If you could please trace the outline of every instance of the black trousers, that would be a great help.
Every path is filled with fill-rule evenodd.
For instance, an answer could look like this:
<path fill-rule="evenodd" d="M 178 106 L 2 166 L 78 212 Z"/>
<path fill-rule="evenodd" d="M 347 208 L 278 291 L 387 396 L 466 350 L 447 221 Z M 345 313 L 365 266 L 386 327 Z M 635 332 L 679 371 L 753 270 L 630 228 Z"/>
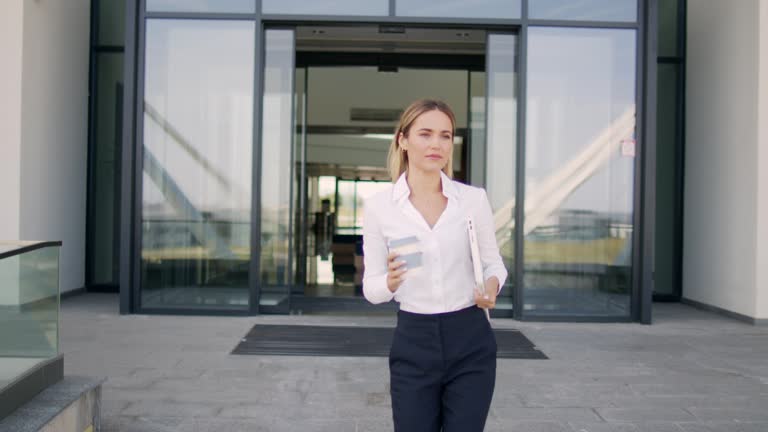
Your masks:
<path fill-rule="evenodd" d="M 427 315 L 399 311 L 397 325 L 389 357 L 391 394 L 395 432 L 481 432 L 484 428 L 493 394 L 495 382 L 497 345 L 493 332 L 481 309 L 474 306 L 455 312 Z"/>

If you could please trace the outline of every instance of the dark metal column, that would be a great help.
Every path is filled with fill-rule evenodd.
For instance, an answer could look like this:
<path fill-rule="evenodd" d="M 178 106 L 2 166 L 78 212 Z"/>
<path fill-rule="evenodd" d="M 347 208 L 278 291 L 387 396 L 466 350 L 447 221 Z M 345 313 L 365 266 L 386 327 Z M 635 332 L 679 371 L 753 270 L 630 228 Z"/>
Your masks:
<path fill-rule="evenodd" d="M 133 256 L 135 252 L 135 246 L 133 241 L 135 204 L 134 199 L 134 174 L 136 162 L 134 153 L 136 134 L 135 109 L 136 105 L 137 51 L 137 28 L 139 12 L 139 0 L 126 0 L 125 27 L 124 75 L 123 118 L 120 181 L 121 185 L 120 222 L 119 280 L 120 302 L 120 314 L 128 314 L 134 311 L 133 295 Z"/>

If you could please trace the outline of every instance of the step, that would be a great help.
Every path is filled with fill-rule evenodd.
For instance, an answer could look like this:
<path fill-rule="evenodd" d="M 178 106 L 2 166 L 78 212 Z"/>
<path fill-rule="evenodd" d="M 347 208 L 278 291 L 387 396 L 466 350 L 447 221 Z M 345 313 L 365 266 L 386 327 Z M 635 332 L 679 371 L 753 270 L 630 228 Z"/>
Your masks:
<path fill-rule="evenodd" d="M 100 430 L 101 385 L 106 379 L 80 376 L 65 376 L 62 380 L 44 390 L 28 402 L 17 409 L 4 419 L 0 421 L 0 432 L 88 432 Z"/>

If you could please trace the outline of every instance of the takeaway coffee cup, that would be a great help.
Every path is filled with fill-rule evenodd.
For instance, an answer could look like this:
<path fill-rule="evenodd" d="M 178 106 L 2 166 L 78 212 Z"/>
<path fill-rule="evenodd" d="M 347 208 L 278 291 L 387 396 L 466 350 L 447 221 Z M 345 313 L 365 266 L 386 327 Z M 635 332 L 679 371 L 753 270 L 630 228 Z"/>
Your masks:
<path fill-rule="evenodd" d="M 398 256 L 397 260 L 404 261 L 407 272 L 402 276 L 405 278 L 415 274 L 422 268 L 422 252 L 420 242 L 416 236 L 409 236 L 401 238 L 389 240 L 388 245 L 390 252 L 396 252 Z"/>

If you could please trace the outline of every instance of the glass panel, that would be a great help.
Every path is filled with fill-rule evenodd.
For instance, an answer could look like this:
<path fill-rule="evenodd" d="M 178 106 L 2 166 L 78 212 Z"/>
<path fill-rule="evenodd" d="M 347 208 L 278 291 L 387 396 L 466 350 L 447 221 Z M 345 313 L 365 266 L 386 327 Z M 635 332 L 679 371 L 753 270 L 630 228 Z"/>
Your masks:
<path fill-rule="evenodd" d="M 635 143 L 636 35 L 635 30 L 532 28 L 529 33 L 527 98 L 525 223 L 524 228 L 524 315 L 604 316 L 629 317 L 630 299 L 633 217 L 633 192 Z"/>
<path fill-rule="evenodd" d="M 58 356 L 59 349 L 59 246 L 51 246 L 0 259 L 0 391 L 40 362 Z M 24 244 L 4 245 L 0 246 L 9 250 L 16 249 Z"/>
<path fill-rule="evenodd" d="M 360 180 L 343 180 L 330 176 L 320 176 L 311 178 L 314 198 L 312 206 L 311 237 L 312 244 L 309 276 L 304 294 L 310 296 L 362 296 L 362 218 L 365 199 L 391 185 L 390 181 Z"/>
<path fill-rule="evenodd" d="M 534 19 L 567 20 L 592 21 L 604 21 L 635 22 L 637 18 L 637 0 L 529 0 L 529 18 Z"/>
<path fill-rule="evenodd" d="M 293 176 L 292 169 L 292 150 L 294 134 L 293 118 L 294 112 L 294 30 L 266 30 L 265 39 L 264 92 L 263 96 L 262 139 L 261 233 L 260 276 L 261 289 L 260 308 L 265 312 L 287 312 L 289 305 L 290 284 L 294 274 L 291 261 L 292 213 L 291 205 Z"/>
<path fill-rule="evenodd" d="M 256 9 L 255 0 L 146 0 L 146 10 L 149 12 L 207 12 L 230 13 L 254 13 Z"/>
<path fill-rule="evenodd" d="M 389 0 L 368 0 L 364 1 L 356 0 L 327 0 L 323 1 L 309 0 L 262 0 L 262 13 L 267 14 L 286 14 L 309 15 L 371 15 L 380 16 L 389 14 Z"/>
<path fill-rule="evenodd" d="M 145 75 L 142 234 L 142 307 L 159 307 L 247 309 L 249 280 L 253 128 L 254 22 L 241 21 L 147 20 L 147 42 Z"/>
<path fill-rule="evenodd" d="M 339 234 L 355 234 L 355 206 L 356 202 L 355 197 L 355 182 L 347 180 L 339 180 L 337 183 L 336 211 L 337 217 L 337 228 L 336 232 Z"/>
<path fill-rule="evenodd" d="M 656 201 L 655 262 L 654 290 L 656 294 L 674 294 L 678 291 L 676 274 L 678 261 L 676 255 L 677 251 L 675 221 L 677 202 L 677 149 L 679 145 L 678 114 L 680 108 L 678 97 L 678 82 L 679 66 L 675 64 L 658 64 L 657 121 Z"/>
<path fill-rule="evenodd" d="M 517 122 L 517 71 L 515 63 L 516 59 L 517 36 L 505 34 L 490 34 L 488 40 L 487 71 L 488 89 L 487 145 L 486 168 L 486 189 L 494 214 L 497 243 L 509 275 L 497 303 L 497 309 L 511 310 L 513 303 L 514 279 L 514 244 L 515 210 Z"/>
<path fill-rule="evenodd" d="M 118 252 L 119 230 L 120 180 L 118 176 L 118 168 L 121 156 L 123 67 L 123 53 L 99 53 L 96 58 L 97 68 L 96 108 L 91 119 L 94 124 L 95 134 L 91 159 L 93 177 L 91 181 L 91 232 L 89 233 L 91 260 L 89 284 L 117 284 L 119 256 Z"/>
<path fill-rule="evenodd" d="M 125 11 L 126 9 L 125 0 L 98 0 L 98 13 L 99 17 L 98 26 L 98 45 L 124 46 Z"/>
<path fill-rule="evenodd" d="M 679 0 L 666 0 L 658 2 L 658 56 L 666 56 L 670 57 L 677 56 L 678 52 L 679 4 Z"/>
<path fill-rule="evenodd" d="M 336 228 L 335 193 L 337 181 L 335 177 L 319 175 L 309 175 L 308 180 L 309 209 L 308 220 L 309 229 L 308 242 L 308 249 L 306 282 L 305 295 L 328 296 L 333 295 L 334 275 L 331 258 L 331 245 Z"/>
<path fill-rule="evenodd" d="M 470 166 L 469 170 L 470 178 L 470 184 L 481 186 L 485 186 L 486 136 L 486 73 L 474 71 L 470 73 L 469 130 L 470 135 L 469 160 Z"/>
<path fill-rule="evenodd" d="M 396 16 L 442 17 L 471 18 L 505 18 L 512 19 L 521 17 L 521 0 L 453 0 L 449 1 L 431 0 L 396 0 Z"/>

